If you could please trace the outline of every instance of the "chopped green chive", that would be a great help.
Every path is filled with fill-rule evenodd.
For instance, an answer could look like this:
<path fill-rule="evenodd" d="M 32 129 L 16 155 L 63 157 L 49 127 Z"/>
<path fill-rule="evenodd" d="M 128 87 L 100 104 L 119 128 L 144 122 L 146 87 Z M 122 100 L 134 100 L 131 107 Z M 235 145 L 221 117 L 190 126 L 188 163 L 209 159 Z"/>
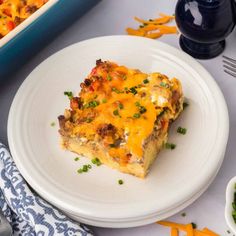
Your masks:
<path fill-rule="evenodd" d="M 234 221 L 236 225 L 236 182 L 234 186 L 235 190 L 234 195 L 234 200 L 232 204 L 233 211 L 232 212 L 232 216 L 234 220 Z"/>
<path fill-rule="evenodd" d="M 149 81 L 150 80 L 146 79 L 144 80 L 143 81 L 144 85 L 145 84 L 149 83 Z"/>
<path fill-rule="evenodd" d="M 77 173 L 81 174 L 82 172 L 83 174 L 83 168 L 82 170 L 81 168 L 77 170 Z"/>
<path fill-rule="evenodd" d="M 130 92 L 134 94 L 134 95 L 137 94 L 137 91 L 135 87 L 131 87 L 130 90 Z"/>
<path fill-rule="evenodd" d="M 177 133 L 179 133 L 185 135 L 187 131 L 187 129 L 182 127 L 178 127 L 177 129 Z"/>
<path fill-rule="evenodd" d="M 190 105 L 186 102 L 184 102 L 183 105 L 183 109 L 184 109 Z"/>
<path fill-rule="evenodd" d="M 90 102 L 90 107 L 95 107 L 99 105 L 99 102 L 95 100 Z"/>
<path fill-rule="evenodd" d="M 103 100 L 102 98 L 102 103 L 106 103 L 107 101 L 107 99 L 105 97 Z"/>
<path fill-rule="evenodd" d="M 124 90 L 127 91 L 129 90 L 128 87 L 124 87 Z"/>
<path fill-rule="evenodd" d="M 89 108 L 89 104 L 87 103 L 88 104 L 84 104 L 83 107 L 84 109 Z"/>
<path fill-rule="evenodd" d="M 119 111 L 117 109 L 113 111 L 113 115 L 118 116 L 119 116 Z"/>
<path fill-rule="evenodd" d="M 165 112 L 167 110 L 164 110 L 160 112 L 159 116 L 162 116 Z"/>
<path fill-rule="evenodd" d="M 68 96 L 69 99 L 72 99 L 73 97 L 73 93 L 70 91 L 66 91 L 65 90 L 64 95 Z"/>
<path fill-rule="evenodd" d="M 184 213 L 181 214 L 182 217 L 185 217 L 186 215 L 185 211 Z"/>
<path fill-rule="evenodd" d="M 95 101 L 91 101 L 83 106 L 85 107 L 83 108 L 93 108 L 99 105 L 100 104 L 99 101 L 93 100 Z"/>
<path fill-rule="evenodd" d="M 196 229 L 197 228 L 197 224 L 196 224 L 192 222 L 191 224 L 192 224 L 193 229 Z"/>
<path fill-rule="evenodd" d="M 75 161 L 79 161 L 79 157 L 75 157 L 74 160 Z"/>
<path fill-rule="evenodd" d="M 169 84 L 162 82 L 161 81 L 160 86 L 167 88 L 169 88 Z"/>
<path fill-rule="evenodd" d="M 108 73 L 107 80 L 110 81 L 112 80 L 112 78 Z"/>
<path fill-rule="evenodd" d="M 88 166 L 87 165 L 83 165 L 82 170 L 84 171 L 82 172 L 87 172 L 88 170 Z"/>
<path fill-rule="evenodd" d="M 232 204 L 233 209 L 236 210 L 236 203 L 234 201 Z"/>
<path fill-rule="evenodd" d="M 51 125 L 53 127 L 56 125 L 55 122 L 51 122 L 50 126 Z"/>
<path fill-rule="evenodd" d="M 114 144 L 110 144 L 108 145 L 112 148 L 116 147 L 116 145 Z"/>
<path fill-rule="evenodd" d="M 143 23 L 144 27 L 145 26 L 149 25 L 147 23 Z"/>
<path fill-rule="evenodd" d="M 123 77 L 123 80 L 126 80 L 127 78 L 127 76 L 125 74 Z"/>
<path fill-rule="evenodd" d="M 118 103 L 120 104 L 118 105 L 120 109 L 123 109 L 124 107 L 122 103 Z"/>
<path fill-rule="evenodd" d="M 98 158 L 95 158 L 91 160 L 92 163 L 98 166 L 100 166 L 102 164 Z"/>
<path fill-rule="evenodd" d="M 121 185 L 125 182 L 121 179 L 118 180 L 119 185 Z"/>
<path fill-rule="evenodd" d="M 145 113 L 147 110 L 144 106 L 140 106 L 142 105 L 138 102 L 135 102 L 135 105 L 138 107 L 141 114 Z"/>
<path fill-rule="evenodd" d="M 113 91 L 117 93 L 118 94 L 122 93 L 123 92 L 117 89 L 118 88 L 113 87 L 112 90 Z"/>
<path fill-rule="evenodd" d="M 139 109 L 140 113 L 142 114 L 146 112 L 147 110 L 144 106 L 140 106 Z"/>
<path fill-rule="evenodd" d="M 93 167 L 89 164 L 87 165 L 83 165 L 82 168 L 78 169 L 77 172 L 78 173 L 80 173 L 78 174 L 89 172 L 87 171 Z"/>
<path fill-rule="evenodd" d="M 91 118 L 87 118 L 86 121 L 87 123 L 91 123 L 93 119 Z"/>
<path fill-rule="evenodd" d="M 132 116 L 135 118 L 140 118 L 141 115 L 138 113 L 136 113 Z"/>
<path fill-rule="evenodd" d="M 172 150 L 176 148 L 176 144 L 170 143 L 166 143 L 165 146 L 166 149 L 171 149 Z"/>

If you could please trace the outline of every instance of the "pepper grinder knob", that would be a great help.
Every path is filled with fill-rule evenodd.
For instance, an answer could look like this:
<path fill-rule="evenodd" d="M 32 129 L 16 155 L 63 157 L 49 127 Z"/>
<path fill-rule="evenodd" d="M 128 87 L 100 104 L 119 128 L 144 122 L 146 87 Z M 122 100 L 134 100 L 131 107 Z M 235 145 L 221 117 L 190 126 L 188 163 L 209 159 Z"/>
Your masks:
<path fill-rule="evenodd" d="M 177 25 L 181 33 L 180 40 L 179 38 L 180 47 L 186 52 L 192 56 L 199 59 L 209 59 L 217 56 L 222 53 L 225 47 L 225 38 L 230 34 L 233 29 L 235 25 L 235 14 L 234 16 L 235 5 L 234 0 L 178 0 L 175 11 L 175 16 Z"/>

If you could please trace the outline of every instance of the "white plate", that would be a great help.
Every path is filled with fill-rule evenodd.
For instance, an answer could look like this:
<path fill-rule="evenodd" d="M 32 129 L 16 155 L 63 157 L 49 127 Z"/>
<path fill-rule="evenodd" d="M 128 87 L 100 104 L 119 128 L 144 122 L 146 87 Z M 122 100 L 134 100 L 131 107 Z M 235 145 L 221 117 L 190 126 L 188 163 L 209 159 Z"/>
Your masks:
<path fill-rule="evenodd" d="M 8 136 L 10 148 L 17 166 L 24 177 L 37 192 L 50 202 L 69 213 L 83 218 L 101 221 L 100 227 L 104 225 L 102 222 L 128 222 L 146 218 L 158 214 L 158 219 L 165 217 L 168 212 L 174 212 L 180 206 L 192 199 L 205 188 L 216 174 L 222 162 L 227 142 L 229 125 L 227 108 L 221 92 L 213 79 L 201 65 L 184 53 L 163 43 L 143 38 L 124 36 L 109 36 L 89 40 L 81 42 L 64 49 L 50 57 L 37 67 L 28 77 L 17 92 L 10 111 L 8 125 Z M 95 167 L 88 173 L 79 175 L 75 172 L 81 165 L 89 161 L 84 157 L 78 162 L 73 161 L 75 155 L 60 149 L 57 127 L 51 127 L 50 123 L 57 120 L 57 116 L 63 113 L 65 107 L 69 106 L 68 100 L 62 93 L 67 90 L 78 92 L 80 84 L 99 58 L 103 60 L 111 60 L 132 68 L 138 68 L 145 72 L 159 71 L 171 77 L 175 76 L 181 80 L 185 96 L 188 98 L 190 105 L 173 125 L 168 139 L 178 145 L 174 151 L 163 150 L 159 155 L 146 179 L 142 180 L 132 176 L 120 173 L 105 166 Z M 177 134 L 175 129 L 179 126 L 187 127 L 187 135 Z M 124 186 L 117 183 L 118 179 L 124 179 Z"/>
<path fill-rule="evenodd" d="M 101 219 L 84 218 L 77 215 L 74 215 L 70 213 L 66 214 L 71 217 L 71 218 L 83 223 L 95 226 L 100 226 L 110 228 L 123 228 L 140 226 L 152 223 L 169 217 L 183 210 L 183 209 L 191 204 L 202 195 L 205 191 L 210 185 L 214 179 L 218 171 L 213 175 L 211 180 L 209 180 L 208 184 L 203 187 L 198 193 L 191 198 L 185 202 L 184 202 L 176 207 L 167 211 L 163 214 L 163 213 L 159 215 L 159 213 L 157 212 L 146 217 L 141 217 L 133 219 L 122 221 L 116 221 L 112 222 L 108 221 L 102 221 L 101 223 Z M 219 167 L 220 169 L 221 164 L 220 162 Z M 223 161 L 223 157 L 222 155 L 222 159 Z"/>

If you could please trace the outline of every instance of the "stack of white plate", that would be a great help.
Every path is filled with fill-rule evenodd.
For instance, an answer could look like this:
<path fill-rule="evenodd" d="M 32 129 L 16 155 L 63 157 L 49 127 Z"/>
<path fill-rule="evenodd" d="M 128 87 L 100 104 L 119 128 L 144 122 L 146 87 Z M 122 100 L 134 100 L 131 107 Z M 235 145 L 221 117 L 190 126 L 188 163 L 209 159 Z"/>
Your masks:
<path fill-rule="evenodd" d="M 208 187 L 216 175 L 223 160 L 228 137 L 229 124 L 227 108 L 221 92 L 214 80 L 202 66 L 189 56 L 178 50 L 165 44 L 144 38 L 124 36 L 109 36 L 84 41 L 64 49 L 49 58 L 37 67 L 28 77 L 22 85 L 16 95 L 10 111 L 8 126 L 8 138 L 11 151 L 18 168 L 27 181 L 41 196 L 78 221 L 93 225 L 107 227 L 129 227 L 147 224 L 171 216 L 186 207 L 199 197 Z M 89 164 L 89 159 L 82 158 L 78 161 L 73 161 L 77 155 L 61 150 L 59 143 L 58 125 L 51 127 L 52 122 L 57 122 L 57 116 L 63 113 L 64 109 L 70 105 L 68 99 L 63 95 L 64 91 L 79 92 L 80 84 L 95 64 L 96 59 L 110 60 L 133 68 L 137 68 L 145 72 L 154 72 L 158 71 L 170 77 L 177 77 L 182 83 L 184 93 L 189 105 L 183 112 L 178 120 L 172 125 L 168 141 L 177 144 L 176 149 L 162 151 L 152 167 L 150 172 L 144 180 L 118 172 L 105 166 L 94 166 L 88 173 L 78 174 L 77 170 L 84 164 Z M 181 135 L 176 132 L 178 125 L 187 128 L 187 135 Z M 124 181 L 123 185 L 118 184 L 119 179 Z"/>

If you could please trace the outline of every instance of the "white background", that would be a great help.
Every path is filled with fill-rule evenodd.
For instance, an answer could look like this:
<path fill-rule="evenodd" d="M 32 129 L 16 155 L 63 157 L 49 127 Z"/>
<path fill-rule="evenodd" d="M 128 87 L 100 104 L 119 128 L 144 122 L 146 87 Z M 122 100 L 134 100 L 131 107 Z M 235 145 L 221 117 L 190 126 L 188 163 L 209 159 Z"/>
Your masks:
<path fill-rule="evenodd" d="M 136 27 L 138 24 L 133 20 L 133 16 L 138 16 L 147 19 L 157 17 L 160 12 L 168 14 L 173 14 L 176 1 L 170 0 L 104 0 L 74 24 L 56 39 L 37 55 L 25 66 L 11 78 L 7 78 L 4 83 L 0 85 L 0 106 L 1 110 L 0 121 L 0 141 L 7 143 L 7 119 L 10 106 L 15 93 L 22 82 L 31 71 L 42 61 L 55 52 L 69 45 L 82 40 L 98 36 L 121 34 L 125 34 L 125 29 L 127 26 Z M 222 54 L 214 59 L 203 61 L 199 61 L 212 75 L 216 80 L 224 95 L 229 109 L 230 125 L 230 134 L 224 162 L 215 180 L 208 190 L 193 204 L 184 210 L 187 216 L 183 218 L 180 213 L 167 220 L 185 223 L 194 222 L 201 228 L 206 226 L 217 232 L 221 235 L 231 235 L 226 232 L 228 228 L 226 224 L 224 216 L 225 194 L 226 185 L 230 178 L 236 175 L 236 82 L 236 78 L 231 77 L 223 72 L 222 61 Z M 141 227 L 125 229 L 115 229 L 93 228 L 96 235 L 109 236 L 141 236 L 145 235 L 152 236 L 162 236 L 169 235 L 169 230 L 156 224 Z M 227 43 L 226 48 L 223 54 L 229 56 L 236 58 L 236 32 L 234 31 L 227 39 Z M 158 39 L 175 47 L 179 48 L 177 35 L 168 35 Z"/>

